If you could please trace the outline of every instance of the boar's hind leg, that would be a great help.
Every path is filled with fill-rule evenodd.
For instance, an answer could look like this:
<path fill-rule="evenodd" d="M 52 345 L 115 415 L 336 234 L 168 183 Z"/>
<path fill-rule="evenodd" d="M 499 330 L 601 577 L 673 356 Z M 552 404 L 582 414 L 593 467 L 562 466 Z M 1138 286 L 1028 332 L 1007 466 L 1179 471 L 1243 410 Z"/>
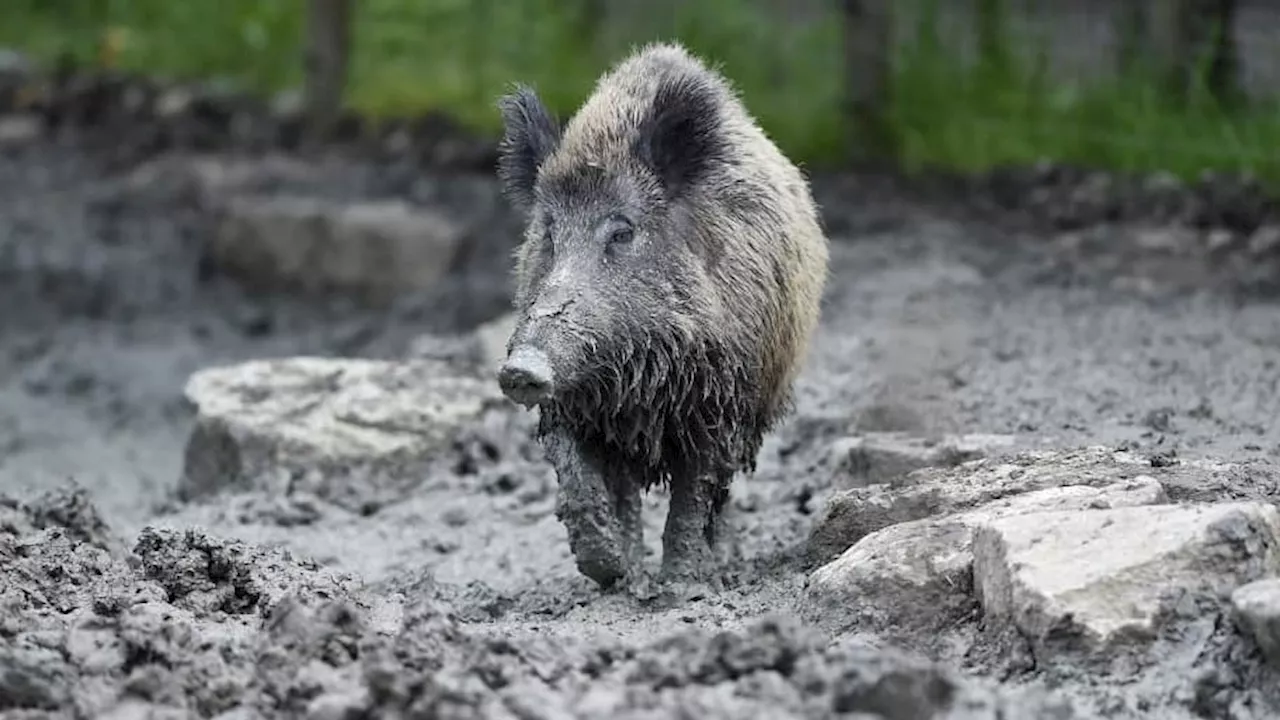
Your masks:
<path fill-rule="evenodd" d="M 558 488 L 555 515 L 566 527 L 570 548 L 580 572 L 604 588 L 609 588 L 626 575 L 628 570 L 622 529 L 616 511 L 616 503 L 605 477 L 601 463 L 571 438 L 562 434 L 550 434 L 545 441 L 547 455 L 557 474 Z"/>
<path fill-rule="evenodd" d="M 719 485 L 712 488 L 708 522 L 705 531 L 706 542 L 721 562 L 727 563 L 737 559 L 738 547 L 733 525 L 728 514 L 730 495 L 730 484 L 733 474 L 721 476 Z"/>

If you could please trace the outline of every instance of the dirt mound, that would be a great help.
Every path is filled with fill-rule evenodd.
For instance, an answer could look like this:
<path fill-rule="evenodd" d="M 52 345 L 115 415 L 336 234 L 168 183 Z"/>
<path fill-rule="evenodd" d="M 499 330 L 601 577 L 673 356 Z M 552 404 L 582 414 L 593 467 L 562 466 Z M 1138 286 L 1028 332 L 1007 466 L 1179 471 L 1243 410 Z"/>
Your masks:
<path fill-rule="evenodd" d="M 0 500 L 0 568 L 4 647 L 0 652 L 0 711 L 47 710 L 69 717 L 278 717 L 560 718 L 697 716 L 710 718 L 862 716 L 905 719 L 922 717 L 993 718 L 1012 711 L 1014 701 L 935 666 L 890 651 L 849 643 L 827 648 L 821 635 L 785 618 L 764 617 L 741 631 L 712 633 L 692 628 L 646 644 L 590 647 L 544 638 L 494 635 L 469 629 L 453 616 L 434 583 L 419 585 L 413 599 L 373 597 L 354 579 L 294 558 L 286 552 L 220 539 L 200 532 L 145 529 L 127 552 L 101 520 L 82 489 L 65 487 L 27 504 Z M 1017 717 L 1042 717 L 1040 700 L 1023 699 Z"/>

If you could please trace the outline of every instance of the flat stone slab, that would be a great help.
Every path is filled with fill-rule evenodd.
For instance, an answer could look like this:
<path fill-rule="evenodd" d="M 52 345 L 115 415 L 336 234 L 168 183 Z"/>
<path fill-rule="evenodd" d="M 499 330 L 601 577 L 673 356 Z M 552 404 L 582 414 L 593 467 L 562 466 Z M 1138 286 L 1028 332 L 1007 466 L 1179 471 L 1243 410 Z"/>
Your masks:
<path fill-rule="evenodd" d="M 1243 631 L 1253 639 L 1270 664 L 1280 670 L 1280 577 L 1273 577 L 1247 584 L 1238 588 L 1232 593 L 1231 602 L 1235 612 L 1237 623 Z"/>
<path fill-rule="evenodd" d="M 39 119 L 31 115 L 14 115 L 12 116 L 0 117 L 0 148 L 18 146 L 35 141 L 40 138 L 44 131 Z"/>
<path fill-rule="evenodd" d="M 1013 436 L 1003 435 L 977 434 L 929 438 L 898 432 L 883 432 L 839 439 L 832 444 L 830 462 L 837 478 L 835 486 L 845 488 L 892 481 L 915 470 L 928 467 L 947 467 L 984 457 L 991 452 L 1012 447 L 1016 440 Z"/>
<path fill-rule="evenodd" d="M 834 631 L 869 622 L 876 627 L 904 627 L 910 625 L 946 625 L 967 612 L 972 599 L 973 529 L 995 518 L 1042 511 L 1082 511 L 1095 508 L 1138 506 L 1164 502 L 1168 499 L 1159 483 L 1149 477 L 1098 488 L 1079 486 L 1052 488 L 998 500 L 970 511 L 937 518 L 929 518 L 892 525 L 867 535 L 837 558 L 809 575 L 801 613 L 810 621 Z"/>
<path fill-rule="evenodd" d="M 407 356 L 414 359 L 433 359 L 445 361 L 470 370 L 481 378 L 494 379 L 501 364 L 506 357 L 508 341 L 514 331 L 517 319 L 514 314 L 505 314 L 482 324 L 469 333 L 453 336 L 429 334 L 416 338 L 408 349 Z"/>
<path fill-rule="evenodd" d="M 1065 650 L 1093 653 L 1124 644 L 1145 644 L 1155 638 L 1172 604 L 1185 595 L 1223 599 L 1243 584 L 1280 573 L 1280 512 L 1272 505 L 1251 501 L 1219 504 L 1166 505 L 1008 515 L 987 520 L 975 529 L 973 575 L 976 594 L 990 625 L 1012 626 L 1030 640 L 1040 659 Z"/>
<path fill-rule="evenodd" d="M 351 509 L 362 509 L 369 502 L 393 498 L 422 482 L 433 464 L 444 456 L 460 429 L 479 420 L 488 408 L 510 407 L 494 383 L 459 375 L 442 362 L 296 357 L 254 361 L 199 371 L 191 377 L 184 391 L 197 410 L 196 424 L 188 443 L 179 494 L 185 499 L 229 489 L 256 489 L 279 495 L 302 490 Z"/>
<path fill-rule="evenodd" d="M 399 201 L 369 201 L 341 202 L 314 197 L 233 197 L 221 209 L 217 230 L 212 236 L 208 254 L 214 265 L 250 286 L 265 289 L 294 289 L 306 292 L 344 291 L 372 301 L 385 300 L 400 292 L 433 288 L 448 272 L 465 233 L 462 226 L 440 213 Z"/>
<path fill-rule="evenodd" d="M 1201 486 L 1215 472 L 1232 466 L 1201 461 L 1185 461 L 1172 467 L 1152 467 L 1150 460 L 1100 446 L 1063 450 L 1025 451 L 1009 457 L 978 458 L 952 467 L 928 467 L 912 471 L 894 481 L 839 491 L 830 496 L 810 533 L 807 555 L 813 564 L 829 562 L 866 535 L 890 525 L 966 511 L 999 499 L 1049 488 L 1067 486 L 1101 487 L 1147 475 L 1163 483 L 1176 479 L 1186 485 L 1189 477 Z"/>

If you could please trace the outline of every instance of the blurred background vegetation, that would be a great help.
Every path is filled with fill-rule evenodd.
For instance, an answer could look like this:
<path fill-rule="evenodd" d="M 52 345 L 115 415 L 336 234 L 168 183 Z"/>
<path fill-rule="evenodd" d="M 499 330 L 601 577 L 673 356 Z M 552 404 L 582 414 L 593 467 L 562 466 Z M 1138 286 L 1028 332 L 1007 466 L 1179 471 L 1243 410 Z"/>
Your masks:
<path fill-rule="evenodd" d="M 834 167 L 867 155 L 912 170 L 935 168 L 969 171 L 1048 160 L 1125 171 L 1166 170 L 1190 180 L 1208 170 L 1246 173 L 1280 183 L 1280 109 L 1270 93 L 1280 86 L 1280 4 L 1263 0 L 782 0 L 360 0 L 351 5 L 343 103 L 365 115 L 402 117 L 442 109 L 476 130 L 496 132 L 495 97 L 515 81 L 531 82 L 562 118 L 574 111 L 602 70 L 640 41 L 676 38 L 724 69 L 738 86 L 750 108 L 783 149 L 810 168 Z M 344 0 L 6 0 L 0 12 L 0 43 L 45 62 L 67 53 L 77 59 L 165 78 L 223 82 L 264 94 L 304 86 L 309 11 Z"/>

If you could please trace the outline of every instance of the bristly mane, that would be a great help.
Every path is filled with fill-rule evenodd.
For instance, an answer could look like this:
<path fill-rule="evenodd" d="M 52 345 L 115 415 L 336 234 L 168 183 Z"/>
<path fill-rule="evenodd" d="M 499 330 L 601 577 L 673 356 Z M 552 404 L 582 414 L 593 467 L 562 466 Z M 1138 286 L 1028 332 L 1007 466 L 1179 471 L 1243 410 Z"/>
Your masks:
<path fill-rule="evenodd" d="M 652 333 L 599 352 L 585 374 L 587 380 L 553 406 L 542 409 L 540 434 L 554 427 L 566 428 L 606 461 L 625 466 L 645 488 L 670 482 L 672 478 L 716 477 L 726 481 L 736 472 L 754 472 L 761 440 L 775 422 L 761 405 L 757 371 L 740 360 L 745 354 L 705 337 L 693 343 L 670 333 Z"/>

